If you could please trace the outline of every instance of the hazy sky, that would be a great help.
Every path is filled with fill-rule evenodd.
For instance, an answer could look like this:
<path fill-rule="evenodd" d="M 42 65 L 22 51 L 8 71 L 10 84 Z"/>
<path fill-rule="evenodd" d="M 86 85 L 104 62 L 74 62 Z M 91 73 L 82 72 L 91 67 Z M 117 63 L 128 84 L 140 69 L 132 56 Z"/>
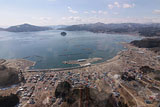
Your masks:
<path fill-rule="evenodd" d="M 141 23 L 148 22 L 160 22 L 160 0 L 0 0 L 0 26 L 7 26 L 28 23 L 36 25 L 51 25 L 66 24 L 70 24 L 91 23 L 98 22 L 111 23 L 132 22 L 137 22 Z"/>

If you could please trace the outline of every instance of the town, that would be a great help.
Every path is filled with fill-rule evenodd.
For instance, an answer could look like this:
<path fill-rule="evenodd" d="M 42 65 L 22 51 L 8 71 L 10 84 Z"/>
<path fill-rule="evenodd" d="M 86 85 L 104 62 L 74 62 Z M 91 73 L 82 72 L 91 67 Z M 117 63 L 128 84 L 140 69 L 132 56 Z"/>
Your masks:
<path fill-rule="evenodd" d="M 108 93 L 113 93 L 113 94 L 116 98 L 119 97 L 119 98 L 123 96 L 128 104 L 133 106 L 154 107 L 159 104 L 160 98 L 160 83 L 159 81 L 154 79 L 154 76 L 160 74 L 158 70 L 160 61 L 159 57 L 154 54 L 150 54 L 147 50 L 141 50 L 141 51 L 137 48 L 128 45 L 128 49 L 118 54 L 119 55 L 117 59 L 120 60 L 124 61 L 123 64 L 126 64 L 126 68 L 121 68 L 121 65 L 117 68 L 112 64 L 116 64 L 114 59 L 110 60 L 104 67 L 104 63 L 100 65 L 94 65 L 87 66 L 83 68 L 70 70 L 61 71 L 37 72 L 23 72 L 26 78 L 25 83 L 24 83 L 19 87 L 18 92 L 21 96 L 20 105 L 22 105 L 26 104 L 32 105 L 36 104 L 40 100 L 44 100 L 42 104 L 50 104 L 59 105 L 63 102 L 62 99 L 57 101 L 56 97 L 54 95 L 54 91 L 52 90 L 55 90 L 57 85 L 62 82 L 64 81 L 68 81 L 74 88 L 82 86 L 86 86 L 87 87 L 96 89 L 100 91 L 101 90 L 107 90 Z M 46 101 L 43 97 L 42 93 L 45 93 L 46 92 L 47 99 Z M 153 66 L 157 69 L 150 68 L 149 65 Z M 145 58 L 141 59 L 138 57 L 143 57 L 141 56 L 145 56 Z M 86 61 L 84 60 L 80 61 L 81 62 Z M 145 64 L 144 64 L 140 62 L 145 62 Z M 143 60 L 145 61 L 140 61 Z M 117 71 L 119 68 L 118 72 Z"/>

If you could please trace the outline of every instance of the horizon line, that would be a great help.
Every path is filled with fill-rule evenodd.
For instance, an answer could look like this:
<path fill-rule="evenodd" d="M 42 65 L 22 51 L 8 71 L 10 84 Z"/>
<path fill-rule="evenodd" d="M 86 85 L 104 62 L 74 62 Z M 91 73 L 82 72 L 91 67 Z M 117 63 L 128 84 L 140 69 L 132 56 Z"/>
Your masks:
<path fill-rule="evenodd" d="M 36 26 L 44 26 L 42 27 L 47 26 L 49 27 L 50 26 L 68 26 L 77 25 L 90 24 L 102 23 L 103 24 L 130 24 L 128 23 L 137 24 L 160 24 L 160 22 L 144 22 L 138 23 L 140 22 L 136 23 L 138 22 L 114 22 L 116 23 L 112 22 L 110 23 L 98 22 L 95 22 L 91 23 L 86 23 L 72 24 L 57 24 L 53 25 L 55 24 L 51 25 L 41 25 L 28 23 L 24 23 L 12 25 L 0 25 L 1 28 L 5 28 L 13 26 L 17 26 L 26 24 Z"/>

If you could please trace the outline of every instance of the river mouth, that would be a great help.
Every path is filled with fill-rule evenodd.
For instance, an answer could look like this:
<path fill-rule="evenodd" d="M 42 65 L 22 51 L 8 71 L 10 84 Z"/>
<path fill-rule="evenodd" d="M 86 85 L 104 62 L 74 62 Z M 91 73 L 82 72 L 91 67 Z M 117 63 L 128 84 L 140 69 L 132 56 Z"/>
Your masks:
<path fill-rule="evenodd" d="M 37 32 L 23 33 L 1 32 L 0 33 L 0 39 L 1 37 L 0 44 L 0 50 L 1 48 L 0 58 L 7 59 L 23 59 L 30 60 L 36 62 L 35 66 L 31 67 L 31 69 L 43 69 L 62 68 L 66 68 L 75 67 L 79 65 L 71 64 L 64 64 L 63 61 L 66 61 L 82 59 L 94 58 L 97 57 L 102 58 L 102 60 L 92 63 L 100 63 L 110 59 L 117 55 L 117 53 L 124 49 L 123 45 L 119 44 L 122 42 L 130 42 L 134 40 L 138 40 L 142 38 L 138 36 L 134 36 L 123 34 L 109 34 L 95 33 L 83 31 L 67 31 L 67 35 L 65 36 L 60 36 L 62 31 L 58 30 L 52 30 L 50 31 Z"/>

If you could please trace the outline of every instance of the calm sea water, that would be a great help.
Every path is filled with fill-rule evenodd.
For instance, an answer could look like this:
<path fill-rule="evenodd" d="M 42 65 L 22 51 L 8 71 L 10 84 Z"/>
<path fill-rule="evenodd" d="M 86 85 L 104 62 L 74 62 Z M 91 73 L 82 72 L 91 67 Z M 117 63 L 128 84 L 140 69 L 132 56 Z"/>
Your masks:
<path fill-rule="evenodd" d="M 133 40 L 137 40 L 141 38 L 140 37 L 118 34 L 99 34 L 83 31 L 78 31 L 68 32 L 67 30 L 67 36 L 62 36 L 59 34 L 63 31 L 54 30 L 52 31 L 35 32 L 25 33 L 18 33 L 4 32 L 0 32 L 0 58 L 9 59 L 23 58 L 37 62 L 34 68 L 39 68 L 43 69 L 50 68 L 62 68 L 74 66 L 76 65 L 67 65 L 62 63 L 62 61 L 74 60 L 88 58 L 99 57 L 103 58 L 103 61 L 110 59 L 116 55 L 117 53 L 123 49 L 123 46 L 119 43 L 122 42 L 129 42 Z"/>

